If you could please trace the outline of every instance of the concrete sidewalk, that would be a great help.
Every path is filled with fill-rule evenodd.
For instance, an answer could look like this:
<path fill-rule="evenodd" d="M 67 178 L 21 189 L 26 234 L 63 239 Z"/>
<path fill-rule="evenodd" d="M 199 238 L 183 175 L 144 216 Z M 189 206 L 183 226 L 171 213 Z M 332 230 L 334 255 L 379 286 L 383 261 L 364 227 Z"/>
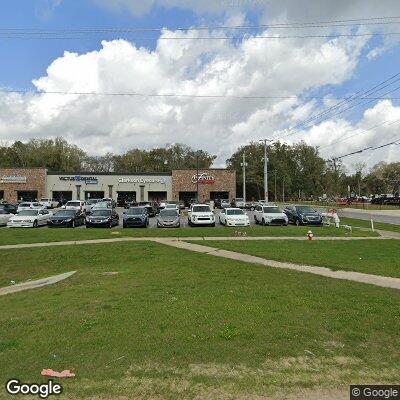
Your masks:
<path fill-rule="evenodd" d="M 20 284 L 18 284 L 11 286 L 0 288 L 0 296 L 4 295 L 18 292 L 37 288 L 57 283 L 68 278 L 78 271 L 69 272 L 50 277 L 32 281 L 25 282 Z"/>
<path fill-rule="evenodd" d="M 160 243 L 174 247 L 218 257 L 226 258 L 247 263 L 258 264 L 271 267 L 294 270 L 301 272 L 306 272 L 331 278 L 346 280 L 370 284 L 387 288 L 400 289 L 400 279 L 397 278 L 374 275 L 348 271 L 334 271 L 328 268 L 315 266 L 301 265 L 285 262 L 281 262 L 273 260 L 269 260 L 259 257 L 215 248 L 194 243 L 172 240 L 164 240 L 166 239 L 157 241 Z"/>

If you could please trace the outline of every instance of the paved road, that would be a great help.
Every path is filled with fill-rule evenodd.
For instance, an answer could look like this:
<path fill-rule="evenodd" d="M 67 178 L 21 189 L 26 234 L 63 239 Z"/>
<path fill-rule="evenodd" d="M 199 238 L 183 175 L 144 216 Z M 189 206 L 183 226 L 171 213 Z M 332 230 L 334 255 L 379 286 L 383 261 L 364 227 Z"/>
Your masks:
<path fill-rule="evenodd" d="M 355 218 L 365 220 L 370 220 L 370 216 L 372 215 L 374 221 L 379 222 L 384 222 L 393 224 L 400 225 L 400 210 L 369 210 L 347 209 L 340 209 L 339 212 L 339 216 L 342 216 L 351 218 Z"/>

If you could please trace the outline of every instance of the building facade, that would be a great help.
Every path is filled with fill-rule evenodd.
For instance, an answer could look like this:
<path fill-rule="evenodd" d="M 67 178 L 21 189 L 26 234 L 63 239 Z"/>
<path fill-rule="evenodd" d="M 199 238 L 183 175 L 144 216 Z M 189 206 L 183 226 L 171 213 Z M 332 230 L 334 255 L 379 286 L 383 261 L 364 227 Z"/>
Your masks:
<path fill-rule="evenodd" d="M 236 175 L 235 171 L 223 169 L 201 169 L 197 176 L 197 170 L 174 170 L 170 173 L 141 173 L 133 174 L 77 172 L 67 173 L 48 172 L 45 168 L 19 168 L 15 169 L 0 169 L 0 198 L 10 202 L 39 200 L 44 197 L 53 199 L 64 203 L 70 200 L 85 200 L 97 198 L 112 198 L 118 202 L 131 201 L 159 201 L 163 200 L 176 201 L 182 200 L 187 204 L 193 199 L 197 199 L 197 188 L 199 193 L 198 200 L 201 202 L 218 199 L 233 199 L 236 195 Z"/>
<path fill-rule="evenodd" d="M 236 173 L 234 170 L 220 169 L 200 169 L 197 176 L 197 170 L 190 169 L 186 170 L 172 170 L 172 200 L 176 201 L 181 200 L 187 203 L 196 198 L 198 188 L 198 201 L 203 202 L 208 200 L 225 199 L 231 200 L 236 197 Z"/>
<path fill-rule="evenodd" d="M 0 200 L 2 199 L 9 202 L 14 203 L 18 201 L 32 201 L 45 196 L 46 186 L 47 172 L 45 168 L 20 168 L 14 169 L 0 169 Z"/>
<path fill-rule="evenodd" d="M 171 188 L 172 186 L 170 173 L 153 173 L 131 174 L 105 173 L 57 173 L 49 172 L 47 179 L 47 196 L 59 201 L 96 199 L 100 198 L 112 198 L 116 200 L 141 201 L 157 201 L 169 199 L 171 196 Z"/>

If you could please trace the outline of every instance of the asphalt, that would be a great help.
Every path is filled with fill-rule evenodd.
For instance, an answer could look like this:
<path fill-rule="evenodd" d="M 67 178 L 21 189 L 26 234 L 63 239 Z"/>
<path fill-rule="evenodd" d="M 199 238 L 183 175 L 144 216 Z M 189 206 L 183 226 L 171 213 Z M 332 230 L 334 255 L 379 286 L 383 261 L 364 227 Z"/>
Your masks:
<path fill-rule="evenodd" d="M 370 220 L 372 215 L 373 220 L 377 222 L 381 222 L 393 224 L 400 225 L 400 207 L 397 211 L 396 209 L 392 210 L 371 210 L 355 209 L 348 208 L 344 209 L 340 209 L 338 212 L 340 218 L 340 216 L 365 220 Z"/>

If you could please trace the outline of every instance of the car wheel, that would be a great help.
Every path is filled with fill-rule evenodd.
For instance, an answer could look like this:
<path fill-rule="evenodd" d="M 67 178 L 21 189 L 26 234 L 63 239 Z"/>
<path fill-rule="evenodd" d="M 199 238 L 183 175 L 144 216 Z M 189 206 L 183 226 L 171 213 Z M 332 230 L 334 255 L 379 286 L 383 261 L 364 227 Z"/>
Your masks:
<path fill-rule="evenodd" d="M 37 228 L 38 226 L 38 222 L 36 219 L 33 223 L 33 228 Z"/>
<path fill-rule="evenodd" d="M 255 224 L 258 224 L 258 221 L 255 215 L 254 216 L 254 220 Z"/>
<path fill-rule="evenodd" d="M 126 228 L 127 227 L 125 223 L 123 223 L 122 227 L 123 225 L 123 228 Z"/>
<path fill-rule="evenodd" d="M 266 224 L 265 225 L 265 220 L 263 217 L 262 221 L 262 225 L 265 226 Z"/>
<path fill-rule="evenodd" d="M 188 219 L 188 226 L 192 226 L 192 221 L 191 223 L 190 219 Z"/>
<path fill-rule="evenodd" d="M 211 224 L 211 227 L 215 227 L 215 225 L 216 227 L 215 222 Z"/>

